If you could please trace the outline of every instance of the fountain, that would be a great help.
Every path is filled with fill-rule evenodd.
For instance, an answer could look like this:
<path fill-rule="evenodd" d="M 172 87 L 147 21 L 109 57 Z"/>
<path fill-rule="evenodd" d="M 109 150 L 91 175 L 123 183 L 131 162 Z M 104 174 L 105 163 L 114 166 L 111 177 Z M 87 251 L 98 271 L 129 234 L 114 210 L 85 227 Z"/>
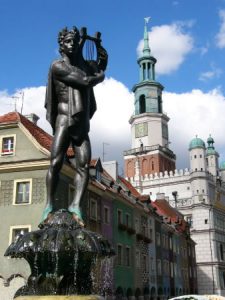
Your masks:
<path fill-rule="evenodd" d="M 88 36 L 86 28 L 79 30 L 74 26 L 69 32 L 66 27 L 61 31 L 58 39 L 60 47 L 61 59 L 53 61 L 50 69 L 46 97 L 47 118 L 52 126 L 54 134 L 49 168 L 46 179 L 47 195 L 47 202 L 39 229 L 19 236 L 6 250 L 5 255 L 14 258 L 23 258 L 28 262 L 31 272 L 27 284 L 16 292 L 14 299 L 21 300 L 51 300 L 100 299 L 100 296 L 94 296 L 93 281 L 93 271 L 97 259 L 109 257 L 114 255 L 114 251 L 107 239 L 100 235 L 85 228 L 81 208 L 85 198 L 89 176 L 88 168 L 91 156 L 91 149 L 88 136 L 89 128 L 89 121 L 96 109 L 96 105 L 93 90 L 93 86 L 104 80 L 104 74 L 107 64 L 107 52 L 101 45 L 100 32 L 96 33 L 95 37 Z M 61 208 L 57 206 L 55 194 L 59 179 L 59 174 L 70 144 L 75 154 L 75 166 L 76 170 L 74 180 L 75 192 L 72 202 L 68 203 L 67 199 L 63 199 Z M 83 59 L 83 47 L 87 41 L 95 44 L 97 56 L 95 61 L 90 57 Z"/>

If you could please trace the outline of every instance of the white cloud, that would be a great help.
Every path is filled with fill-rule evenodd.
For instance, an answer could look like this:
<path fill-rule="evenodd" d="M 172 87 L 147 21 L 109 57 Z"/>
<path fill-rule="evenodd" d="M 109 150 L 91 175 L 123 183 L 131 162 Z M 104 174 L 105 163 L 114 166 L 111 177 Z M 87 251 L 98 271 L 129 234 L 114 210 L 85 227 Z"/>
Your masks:
<path fill-rule="evenodd" d="M 211 65 L 211 70 L 204 72 L 201 73 L 199 77 L 199 80 L 203 81 L 207 81 L 214 78 L 219 78 L 221 76 L 222 72 L 222 70 L 221 69 L 216 67 L 213 65 Z"/>
<path fill-rule="evenodd" d="M 225 148 L 224 130 L 225 126 L 225 119 L 222 112 L 225 112 L 225 103 L 224 96 L 218 88 L 205 93 L 198 89 L 188 92 L 179 94 L 168 92 L 163 92 L 163 98 L 164 110 L 170 118 L 169 127 L 170 139 L 171 143 L 170 147 L 177 155 L 177 167 L 189 167 L 188 154 L 188 145 L 191 139 L 197 135 L 206 141 L 207 137 L 211 134 L 215 141 L 215 147 L 220 152 L 223 159 L 225 159 L 225 153 L 221 153 Z M 103 146 L 103 142 L 110 144 L 105 147 L 105 160 L 118 160 L 120 164 L 120 172 L 123 165 L 122 151 L 130 149 L 131 143 L 130 126 L 128 121 L 134 109 L 133 96 L 125 86 L 121 83 L 112 78 L 107 78 L 103 83 L 96 86 L 95 91 L 98 109 L 91 121 L 91 130 L 90 134 L 92 145 L 93 157 L 102 157 Z M 45 92 L 45 87 L 34 87 L 22 89 L 25 93 L 24 102 L 24 114 L 34 112 L 42 118 L 38 121 L 39 126 L 50 132 L 50 127 L 45 118 L 44 100 Z M 0 91 L 1 110 L 1 114 L 5 113 L 12 110 L 8 105 L 11 101 L 6 91 Z"/>
<path fill-rule="evenodd" d="M 112 78 L 106 78 L 104 82 L 98 85 L 94 88 L 98 110 L 91 121 L 91 130 L 90 134 L 92 146 L 93 157 L 102 157 L 102 152 L 103 142 L 110 144 L 105 147 L 105 160 L 118 160 L 122 168 L 123 163 L 122 158 L 122 151 L 130 147 L 130 127 L 128 121 L 129 117 L 132 115 L 133 105 L 133 96 L 125 86 L 121 83 Z M 1 114 L 4 114 L 10 111 L 14 111 L 14 96 L 19 97 L 17 100 L 17 109 L 19 113 L 21 110 L 22 98 L 20 93 L 24 91 L 24 97 L 23 114 L 36 113 L 40 118 L 38 125 L 51 134 L 52 132 L 50 125 L 45 119 L 46 113 L 44 106 L 45 94 L 46 88 L 42 86 L 38 87 L 24 88 L 17 91 L 12 95 L 8 95 L 7 91 L 0 91 Z"/>
<path fill-rule="evenodd" d="M 215 146 L 217 150 L 221 152 L 221 157 L 225 160 L 225 153 L 223 153 L 225 146 L 224 132 L 225 124 L 225 120 L 222 112 L 225 112 L 225 101 L 224 96 L 219 89 L 214 89 L 206 93 L 198 89 L 180 94 L 165 92 L 163 96 L 164 102 L 164 108 L 170 117 L 169 128 L 170 132 L 171 148 L 176 152 L 178 160 L 178 166 L 189 167 L 188 154 L 188 145 L 192 138 L 194 138 L 196 134 L 205 141 L 206 141 L 210 133 L 215 141 Z"/>
<path fill-rule="evenodd" d="M 219 31 L 217 35 L 216 36 L 216 43 L 217 47 L 221 48 L 225 48 L 225 10 L 220 10 L 219 12 L 219 16 L 221 20 L 221 23 Z"/>
<path fill-rule="evenodd" d="M 192 37 L 189 33 L 184 33 L 184 26 L 189 27 L 193 25 L 193 21 L 184 23 L 184 22 L 173 23 L 172 25 L 165 25 L 152 27 L 151 31 L 149 33 L 149 41 L 152 54 L 156 57 L 158 61 L 156 65 L 157 74 L 169 74 L 177 70 L 184 61 L 186 57 L 192 50 L 194 46 L 194 41 Z M 137 49 L 139 56 L 142 52 L 143 46 L 143 40 L 141 40 L 138 45 Z"/>
<path fill-rule="evenodd" d="M 121 83 L 112 78 L 107 78 L 103 83 L 96 86 L 95 89 L 95 93 L 97 104 L 97 111 L 91 121 L 91 131 L 90 135 L 93 148 L 93 156 L 99 155 L 102 159 L 103 142 L 110 144 L 105 147 L 105 160 L 118 160 L 122 168 L 123 164 L 122 157 L 122 152 L 130 148 L 131 141 L 130 132 L 130 126 L 128 121 L 134 110 L 134 101 L 133 96 L 125 86 Z"/>

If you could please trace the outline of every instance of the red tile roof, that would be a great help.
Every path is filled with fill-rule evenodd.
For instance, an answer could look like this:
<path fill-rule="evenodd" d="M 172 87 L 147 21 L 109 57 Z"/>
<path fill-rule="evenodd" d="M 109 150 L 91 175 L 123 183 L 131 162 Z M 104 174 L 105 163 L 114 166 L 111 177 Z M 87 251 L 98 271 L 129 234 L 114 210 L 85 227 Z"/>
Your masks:
<path fill-rule="evenodd" d="M 188 225 L 186 221 L 184 220 L 184 216 L 176 209 L 171 206 L 168 202 L 168 201 L 164 199 L 160 199 L 153 202 L 151 202 L 151 205 L 156 208 L 157 213 L 162 216 L 166 217 L 168 221 L 168 223 L 172 223 L 171 222 L 177 225 L 176 228 L 176 230 L 181 231 L 186 231 Z"/>
<path fill-rule="evenodd" d="M 41 146 L 50 151 L 50 149 L 52 141 L 52 136 L 47 133 L 42 129 L 35 124 L 19 113 L 17 112 L 11 112 L 0 117 L 0 124 L 23 123 L 22 124 L 30 133 L 36 140 Z"/>
<path fill-rule="evenodd" d="M 49 151 L 50 151 L 52 142 L 52 136 L 50 135 L 38 126 L 19 113 L 17 112 L 11 112 L 4 115 L 0 116 L 0 124 L 4 125 L 16 123 L 21 123 L 29 132 L 41 146 Z M 72 148 L 68 148 L 67 155 L 70 157 L 74 156 L 74 152 L 73 152 Z"/>
<path fill-rule="evenodd" d="M 119 179 L 126 187 L 133 195 L 135 197 L 139 198 L 141 195 L 133 186 L 131 183 L 124 178 L 120 176 L 118 176 Z"/>

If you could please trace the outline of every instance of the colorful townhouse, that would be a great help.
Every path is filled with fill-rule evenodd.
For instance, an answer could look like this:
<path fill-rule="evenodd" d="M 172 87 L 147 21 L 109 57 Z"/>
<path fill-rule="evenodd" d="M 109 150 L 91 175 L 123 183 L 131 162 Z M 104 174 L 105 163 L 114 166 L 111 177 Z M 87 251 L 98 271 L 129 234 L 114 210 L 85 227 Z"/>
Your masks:
<path fill-rule="evenodd" d="M 97 262 L 94 284 L 96 293 L 103 294 L 109 299 L 166 299 L 171 296 L 181 294 L 180 289 L 184 292 L 189 292 L 191 285 L 189 274 L 185 280 L 178 283 L 171 277 L 170 260 L 175 258 L 164 246 L 177 231 L 165 218 L 161 210 L 151 202 L 149 195 L 142 195 L 124 178 L 118 175 L 116 162 L 102 163 L 100 159 L 92 159 L 90 166 L 90 178 L 88 187 L 84 218 L 88 229 L 98 232 L 103 235 L 112 243 L 116 254 L 114 259 Z M 52 137 L 38 126 L 34 115 L 26 117 L 16 112 L 12 112 L 0 117 L 0 211 L 1 225 L 0 230 L 1 236 L 0 259 L 0 299 L 11 300 L 16 290 L 26 282 L 30 271 L 25 261 L 5 258 L 4 253 L 9 244 L 15 239 L 18 234 L 37 229 L 45 203 L 46 195 L 45 177 L 49 166 L 49 159 Z M 73 163 L 73 152 L 69 150 L 60 175 L 60 183 L 57 190 L 57 199 L 71 199 L 74 190 L 73 179 L 75 169 Z M 187 258 L 181 267 L 186 270 L 195 261 Z M 177 234 L 186 243 L 186 231 Z"/>

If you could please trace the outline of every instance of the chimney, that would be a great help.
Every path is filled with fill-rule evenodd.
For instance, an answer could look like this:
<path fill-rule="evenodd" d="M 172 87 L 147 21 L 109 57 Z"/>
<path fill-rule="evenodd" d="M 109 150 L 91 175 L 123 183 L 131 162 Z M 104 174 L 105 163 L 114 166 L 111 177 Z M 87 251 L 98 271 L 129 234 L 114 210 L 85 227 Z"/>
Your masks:
<path fill-rule="evenodd" d="M 165 200 L 165 193 L 157 193 L 156 196 L 156 200 Z"/>
<path fill-rule="evenodd" d="M 36 125 L 37 125 L 38 120 L 40 119 L 36 114 L 32 113 L 31 114 L 25 115 L 23 116 L 25 117 L 29 120 Z"/>
<path fill-rule="evenodd" d="M 117 180 L 118 176 L 118 165 L 117 161 L 105 161 L 107 162 L 102 162 L 102 165 L 103 167 L 109 174 L 114 180 Z"/>

